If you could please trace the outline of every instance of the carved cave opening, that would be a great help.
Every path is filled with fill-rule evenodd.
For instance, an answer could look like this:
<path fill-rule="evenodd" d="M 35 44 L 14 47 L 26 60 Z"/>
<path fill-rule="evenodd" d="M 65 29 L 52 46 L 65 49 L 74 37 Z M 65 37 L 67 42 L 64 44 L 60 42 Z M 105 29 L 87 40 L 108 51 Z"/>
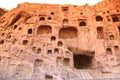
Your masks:
<path fill-rule="evenodd" d="M 38 27 L 37 30 L 37 35 L 42 34 L 51 34 L 52 33 L 52 29 L 51 26 L 47 25 L 42 25 Z"/>
<path fill-rule="evenodd" d="M 62 62 L 62 58 L 61 57 L 57 57 L 56 60 L 57 64 L 61 64 Z"/>
<path fill-rule="evenodd" d="M 103 27 L 97 27 L 97 31 L 98 37 L 96 38 L 100 39 L 104 39 L 104 36 Z"/>
<path fill-rule="evenodd" d="M 70 64 L 70 59 L 68 58 L 64 58 L 63 61 L 64 66 L 69 66 Z"/>
<path fill-rule="evenodd" d="M 1 40 L 0 43 L 0 45 L 3 45 L 4 44 L 4 40 Z"/>
<path fill-rule="evenodd" d="M 28 44 L 28 40 L 23 40 L 22 45 L 27 45 Z"/>
<path fill-rule="evenodd" d="M 119 52 L 120 54 L 119 46 L 115 45 L 117 46 L 114 46 L 114 51 L 116 56 L 119 56 L 120 55 Z"/>
<path fill-rule="evenodd" d="M 21 26 L 20 28 L 19 26 L 18 30 L 22 30 Z"/>
<path fill-rule="evenodd" d="M 118 26 L 118 29 L 120 35 L 120 26 Z"/>
<path fill-rule="evenodd" d="M 63 8 L 62 6 L 62 11 L 68 11 L 69 9 L 69 7 L 65 6 Z"/>
<path fill-rule="evenodd" d="M 114 50 L 115 54 L 118 58 L 120 57 L 120 53 L 119 46 L 115 45 L 117 46 L 114 46 Z"/>
<path fill-rule="evenodd" d="M 85 21 L 81 21 L 79 24 L 79 26 L 86 26 L 86 22 Z"/>
<path fill-rule="evenodd" d="M 53 76 L 51 75 L 45 75 L 45 79 L 48 80 L 53 80 Z"/>
<path fill-rule="evenodd" d="M 63 24 L 67 24 L 69 21 L 68 19 L 63 19 Z"/>
<path fill-rule="evenodd" d="M 52 17 L 48 17 L 48 20 L 52 20 Z"/>
<path fill-rule="evenodd" d="M 93 57 L 87 55 L 79 54 L 74 54 L 73 57 L 74 63 L 74 67 L 78 69 L 88 69 L 92 67 L 92 61 Z"/>
<path fill-rule="evenodd" d="M 119 22 L 119 17 L 115 16 L 112 16 L 112 21 L 115 22 Z"/>
<path fill-rule="evenodd" d="M 32 34 L 32 29 L 28 29 L 28 34 Z"/>
<path fill-rule="evenodd" d="M 9 39 L 11 38 L 11 33 L 8 33 L 6 38 Z"/>
<path fill-rule="evenodd" d="M 6 34 L 4 33 L 2 33 L 1 36 L 2 37 Z"/>
<path fill-rule="evenodd" d="M 100 16 L 96 16 L 96 21 L 103 21 L 103 17 Z"/>
<path fill-rule="evenodd" d="M 54 12 L 49 13 L 52 15 L 54 15 Z"/>
<path fill-rule="evenodd" d="M 78 30 L 74 27 L 67 27 L 65 28 L 61 28 L 59 31 L 59 38 L 64 39 L 77 38 L 78 34 Z"/>
<path fill-rule="evenodd" d="M 114 54 L 112 52 L 112 49 L 111 48 L 107 48 L 106 50 L 106 54 L 110 55 Z"/>
<path fill-rule="evenodd" d="M 38 67 L 42 66 L 43 61 L 40 59 L 36 59 L 34 63 L 34 67 Z"/>
<path fill-rule="evenodd" d="M 114 35 L 111 35 L 109 36 L 110 40 L 114 40 L 115 39 Z"/>
<path fill-rule="evenodd" d="M 54 51 L 54 53 L 59 53 L 59 49 L 57 48 L 55 48 Z"/>
<path fill-rule="evenodd" d="M 14 25 L 13 29 L 14 31 L 17 27 L 17 25 Z"/>
<path fill-rule="evenodd" d="M 44 21 L 45 19 L 45 17 L 40 17 L 40 21 Z"/>
<path fill-rule="evenodd" d="M 41 48 L 38 48 L 37 50 L 37 54 L 40 54 L 41 52 Z"/>
<path fill-rule="evenodd" d="M 52 55 L 52 50 L 48 50 L 47 53 L 48 55 Z"/>
<path fill-rule="evenodd" d="M 63 46 L 63 42 L 62 41 L 58 41 L 57 46 Z"/>
<path fill-rule="evenodd" d="M 34 47 L 33 46 L 32 51 L 36 51 L 36 47 Z"/>
<path fill-rule="evenodd" d="M 55 36 L 51 36 L 51 41 L 55 41 L 56 39 L 56 37 Z"/>

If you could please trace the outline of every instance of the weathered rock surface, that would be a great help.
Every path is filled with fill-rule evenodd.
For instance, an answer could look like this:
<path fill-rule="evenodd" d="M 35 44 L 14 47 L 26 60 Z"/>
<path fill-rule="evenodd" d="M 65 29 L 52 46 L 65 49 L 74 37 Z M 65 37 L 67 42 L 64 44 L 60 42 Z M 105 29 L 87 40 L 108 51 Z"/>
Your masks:
<path fill-rule="evenodd" d="M 120 78 L 120 0 L 106 0 L 97 4 L 93 6 L 86 5 L 82 6 L 70 5 L 35 4 L 31 3 L 26 3 L 20 4 L 15 8 L 7 12 L 7 13 L 0 17 L 0 80 L 57 80 L 71 80 L 90 79 L 113 78 Z"/>
<path fill-rule="evenodd" d="M 0 8 L 0 16 L 5 15 L 3 14 L 7 13 L 7 10 Z"/>

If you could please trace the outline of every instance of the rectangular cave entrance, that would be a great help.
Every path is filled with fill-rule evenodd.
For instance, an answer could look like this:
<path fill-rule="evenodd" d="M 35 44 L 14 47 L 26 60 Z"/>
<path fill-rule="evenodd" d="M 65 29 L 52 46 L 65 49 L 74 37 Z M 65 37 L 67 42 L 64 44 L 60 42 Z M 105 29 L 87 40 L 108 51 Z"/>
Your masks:
<path fill-rule="evenodd" d="M 92 61 L 93 57 L 88 55 L 78 54 L 74 54 L 73 57 L 74 63 L 74 67 L 77 69 L 88 69 L 92 67 Z"/>

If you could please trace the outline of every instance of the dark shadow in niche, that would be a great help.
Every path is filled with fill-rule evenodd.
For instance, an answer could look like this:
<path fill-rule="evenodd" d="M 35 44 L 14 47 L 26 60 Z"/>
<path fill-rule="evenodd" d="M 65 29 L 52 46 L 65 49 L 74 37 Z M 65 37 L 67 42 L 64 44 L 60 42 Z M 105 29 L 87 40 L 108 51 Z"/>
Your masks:
<path fill-rule="evenodd" d="M 56 39 L 56 37 L 55 36 L 51 36 L 51 41 L 55 41 Z"/>
<path fill-rule="evenodd" d="M 63 24 L 67 24 L 69 21 L 68 19 L 63 19 Z"/>
<path fill-rule="evenodd" d="M 92 61 L 93 57 L 86 55 L 78 54 L 74 54 L 73 57 L 74 63 L 74 67 L 78 69 L 88 69 L 92 67 Z"/>
<path fill-rule="evenodd" d="M 0 43 L 0 45 L 3 45 L 4 44 L 4 40 L 1 40 Z"/>
<path fill-rule="evenodd" d="M 104 36 L 103 27 L 97 27 L 97 31 L 98 37 L 96 38 L 100 39 L 104 39 Z"/>
<path fill-rule="evenodd" d="M 86 26 L 86 22 L 85 21 L 81 21 L 79 24 L 79 26 Z"/>
<path fill-rule="evenodd" d="M 52 17 L 48 17 L 48 20 L 52 20 Z"/>
<path fill-rule="evenodd" d="M 120 26 L 118 26 L 118 29 L 120 35 Z"/>
<path fill-rule="evenodd" d="M 34 63 L 34 67 L 38 67 L 42 66 L 43 61 L 40 59 L 36 59 Z"/>
<path fill-rule="evenodd" d="M 68 11 L 69 9 L 69 7 L 65 6 L 63 6 L 62 9 L 62 11 Z"/>
<path fill-rule="evenodd" d="M 64 66 L 70 66 L 70 59 L 68 58 L 64 58 L 63 61 Z"/>
<path fill-rule="evenodd" d="M 96 21 L 103 21 L 103 17 L 100 16 L 96 16 Z"/>
<path fill-rule="evenodd" d="M 52 55 L 52 50 L 48 50 L 47 53 L 48 55 Z"/>
<path fill-rule="evenodd" d="M 117 46 L 114 46 L 114 50 L 115 54 L 119 60 L 120 56 L 120 51 L 119 46 L 115 45 Z"/>
<path fill-rule="evenodd" d="M 112 49 L 111 48 L 107 48 L 106 50 L 106 54 L 110 55 L 114 54 L 112 52 Z"/>
<path fill-rule="evenodd" d="M 32 34 L 32 29 L 28 29 L 28 34 Z"/>
<path fill-rule="evenodd" d="M 63 42 L 62 41 L 58 41 L 57 46 L 63 46 Z"/>
<path fill-rule="evenodd" d="M 13 29 L 14 31 L 17 27 L 17 25 L 14 25 Z"/>
<path fill-rule="evenodd" d="M 10 26 L 17 22 L 21 17 L 21 14 L 17 14 L 13 19 L 9 25 Z"/>
<path fill-rule="evenodd" d="M 41 48 L 38 48 L 37 50 L 37 54 L 40 54 L 41 52 Z"/>
<path fill-rule="evenodd" d="M 57 57 L 56 60 L 57 64 L 62 64 L 62 58 L 61 57 Z"/>
<path fill-rule="evenodd" d="M 119 17 L 115 16 L 112 16 L 112 21 L 115 22 L 119 22 Z"/>
<path fill-rule="evenodd" d="M 28 40 L 23 40 L 22 45 L 27 45 L 28 44 Z"/>
<path fill-rule="evenodd" d="M 51 34 L 52 33 L 52 29 L 51 26 L 47 25 L 40 25 L 37 29 L 37 35 L 42 34 Z"/>
<path fill-rule="evenodd" d="M 18 30 L 21 30 L 23 28 L 19 27 Z"/>
<path fill-rule="evenodd" d="M 49 75 L 45 75 L 45 79 L 48 80 L 53 80 L 53 76 Z"/>
<path fill-rule="evenodd" d="M 54 15 L 54 12 L 49 13 L 52 15 Z"/>
<path fill-rule="evenodd" d="M 54 53 L 59 53 L 59 49 L 57 48 L 55 48 L 54 51 Z"/>
<path fill-rule="evenodd" d="M 45 19 L 45 17 L 40 17 L 40 21 L 44 21 Z"/>
<path fill-rule="evenodd" d="M 110 40 L 115 40 L 115 39 L 114 35 L 111 35 L 109 36 Z"/>
<path fill-rule="evenodd" d="M 1 36 L 2 37 L 6 34 L 4 33 L 2 33 Z"/>
<path fill-rule="evenodd" d="M 36 51 L 36 47 L 34 47 L 33 46 L 32 51 Z"/>

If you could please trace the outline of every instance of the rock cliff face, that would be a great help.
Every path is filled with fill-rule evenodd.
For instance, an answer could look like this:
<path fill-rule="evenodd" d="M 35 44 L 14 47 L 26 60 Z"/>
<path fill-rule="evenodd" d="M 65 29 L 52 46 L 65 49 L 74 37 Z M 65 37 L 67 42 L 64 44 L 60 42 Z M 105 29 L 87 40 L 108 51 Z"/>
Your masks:
<path fill-rule="evenodd" d="M 5 80 L 72 80 L 89 79 L 110 78 L 120 78 L 120 0 L 107 0 L 99 3 L 93 6 L 86 5 L 82 6 L 70 5 L 61 5 L 26 3 L 20 4 L 15 8 L 7 12 L 7 13 L 0 17 L 0 80 L 4 79 Z"/>
<path fill-rule="evenodd" d="M 7 10 L 0 8 L 0 16 L 4 15 L 7 11 Z"/>

